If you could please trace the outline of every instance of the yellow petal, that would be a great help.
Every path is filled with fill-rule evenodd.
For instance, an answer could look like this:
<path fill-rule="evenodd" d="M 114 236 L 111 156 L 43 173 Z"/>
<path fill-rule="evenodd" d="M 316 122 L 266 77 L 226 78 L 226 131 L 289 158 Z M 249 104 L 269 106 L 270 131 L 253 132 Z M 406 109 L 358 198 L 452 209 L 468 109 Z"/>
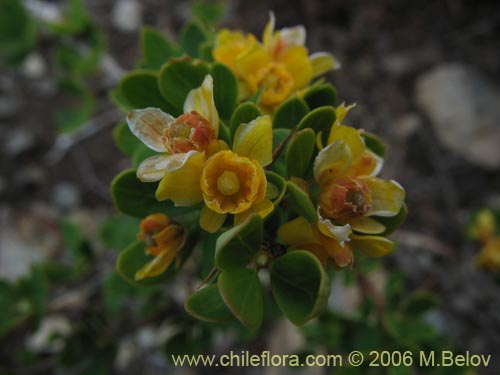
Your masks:
<path fill-rule="evenodd" d="M 367 234 L 379 234 L 385 231 L 385 226 L 379 222 L 369 217 L 362 217 L 358 218 L 353 218 L 348 221 L 354 231 Z"/>
<path fill-rule="evenodd" d="M 233 143 L 233 151 L 240 156 L 244 156 L 257 161 L 263 166 L 269 165 L 272 161 L 272 124 L 270 116 L 261 116 L 247 124 L 241 124 L 236 131 Z"/>
<path fill-rule="evenodd" d="M 144 182 L 152 182 L 160 180 L 164 176 L 168 162 L 168 155 L 158 155 L 146 159 L 140 164 L 137 170 L 137 175 L 138 179 Z"/>
<path fill-rule="evenodd" d="M 269 20 L 265 27 L 264 32 L 262 37 L 263 43 L 266 49 L 268 49 L 272 47 L 274 37 L 275 19 L 274 13 L 271 11 L 269 14 L 270 19 Z"/>
<path fill-rule="evenodd" d="M 371 178 L 364 180 L 370 190 L 372 200 L 371 207 L 366 216 L 370 216 L 372 215 L 388 217 L 398 214 L 404 201 L 405 195 L 405 191 L 401 185 L 395 181 L 391 180 L 385 180 L 377 178 Z"/>
<path fill-rule="evenodd" d="M 339 140 L 332 143 L 319 152 L 314 162 L 314 176 L 317 182 L 320 184 L 332 177 L 338 176 L 344 172 L 350 167 L 352 158 L 350 149 L 345 142 Z"/>
<path fill-rule="evenodd" d="M 394 243 L 390 240 L 384 237 L 377 236 L 359 235 L 351 235 L 351 245 L 355 250 L 360 251 L 367 255 L 371 257 L 381 257 L 389 253 L 394 247 Z"/>
<path fill-rule="evenodd" d="M 247 210 L 241 213 L 235 214 L 234 219 L 234 225 L 236 226 L 242 223 L 250 216 L 257 213 L 263 218 L 267 217 L 274 209 L 273 203 L 269 199 L 264 199 L 264 200 L 252 206 Z"/>
<path fill-rule="evenodd" d="M 170 265 L 174 259 L 177 253 L 174 249 L 169 249 L 162 252 L 152 260 L 139 270 L 135 273 L 135 280 L 140 280 L 145 278 L 157 276 L 164 272 Z"/>
<path fill-rule="evenodd" d="M 199 113 L 204 118 L 209 121 L 217 138 L 219 125 L 219 119 L 217 110 L 215 106 L 213 91 L 213 78 L 208 74 L 199 88 L 191 90 L 186 99 L 184 106 L 184 113 L 195 111 Z"/>
<path fill-rule="evenodd" d="M 167 150 L 162 140 L 165 130 L 170 123 L 175 121 L 174 117 L 164 112 L 157 108 L 147 108 L 130 111 L 126 118 L 129 128 L 133 134 L 143 142 L 147 146 L 151 149 L 158 152 L 166 152 Z"/>
<path fill-rule="evenodd" d="M 348 126 L 342 125 L 336 125 L 332 126 L 328 140 L 328 144 L 341 140 L 349 147 L 353 163 L 359 159 L 361 155 L 365 150 L 365 144 L 358 130 L 354 128 Z"/>
<path fill-rule="evenodd" d="M 278 230 L 278 234 L 279 238 L 288 245 L 292 247 L 297 247 L 302 245 L 307 244 L 319 243 L 319 239 L 315 236 L 310 224 L 304 217 L 299 217 L 280 226 Z"/>
<path fill-rule="evenodd" d="M 345 103 L 343 103 L 336 107 L 336 122 L 337 124 L 341 124 L 348 113 L 348 112 L 356 106 L 356 104 L 354 103 L 350 105 L 346 106 Z"/>
<path fill-rule="evenodd" d="M 271 57 L 260 43 L 254 43 L 236 58 L 235 65 L 237 74 L 244 79 L 248 87 L 249 91 L 253 94 L 257 92 L 259 81 L 258 72 L 263 69 L 271 62 Z"/>
<path fill-rule="evenodd" d="M 348 176 L 359 177 L 363 176 L 370 177 L 375 177 L 379 173 L 382 168 L 384 160 L 379 156 L 370 151 L 371 150 L 366 149 L 359 159 L 352 165 L 348 172 Z"/>
<path fill-rule="evenodd" d="M 335 59 L 333 55 L 323 52 L 318 52 L 308 56 L 312 66 L 313 76 L 315 77 L 323 74 L 331 70 L 340 68 L 340 63 Z"/>
<path fill-rule="evenodd" d="M 156 199 L 160 201 L 170 199 L 178 206 L 190 206 L 198 203 L 203 200 L 202 192 L 200 186 L 200 179 L 206 160 L 205 154 L 197 151 L 190 151 L 186 156 L 184 163 L 177 169 L 166 172 L 157 189 L 156 194 Z"/>
<path fill-rule="evenodd" d="M 210 233 L 215 233 L 220 229 L 223 224 L 227 214 L 221 214 L 214 211 L 209 208 L 205 205 L 203 205 L 200 215 L 200 225 L 202 229 Z"/>
<path fill-rule="evenodd" d="M 301 89 L 309 84 L 313 76 L 313 68 L 308 56 L 308 52 L 306 48 L 302 46 L 291 46 L 283 51 L 279 56 L 278 61 L 285 65 L 287 71 L 294 78 L 294 90 Z"/>

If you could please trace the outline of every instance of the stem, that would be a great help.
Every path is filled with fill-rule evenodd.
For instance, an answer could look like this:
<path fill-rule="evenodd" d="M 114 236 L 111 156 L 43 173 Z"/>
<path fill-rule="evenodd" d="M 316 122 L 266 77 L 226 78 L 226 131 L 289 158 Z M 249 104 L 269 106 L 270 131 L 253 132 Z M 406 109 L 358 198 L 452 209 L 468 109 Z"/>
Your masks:
<path fill-rule="evenodd" d="M 274 151 L 272 155 L 272 162 L 267 167 L 266 165 L 266 170 L 270 169 L 270 168 L 278 158 L 282 152 L 288 142 L 295 133 L 297 129 L 293 128 L 286 138 L 282 141 Z"/>

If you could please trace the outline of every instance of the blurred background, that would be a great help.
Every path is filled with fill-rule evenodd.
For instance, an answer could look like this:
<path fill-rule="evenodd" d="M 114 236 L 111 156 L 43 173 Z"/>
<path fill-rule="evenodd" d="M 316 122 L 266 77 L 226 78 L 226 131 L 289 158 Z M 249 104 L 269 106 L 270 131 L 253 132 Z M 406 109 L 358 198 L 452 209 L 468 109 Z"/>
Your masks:
<path fill-rule="evenodd" d="M 221 26 L 244 30 L 260 36 L 272 9 L 276 16 L 277 28 L 305 24 L 309 52 L 328 51 L 339 59 L 343 66 L 326 77 L 338 88 L 340 102 L 357 103 L 346 123 L 379 135 L 388 145 L 382 177 L 395 179 L 406 188 L 409 215 L 404 225 L 393 236 L 399 247 L 382 261 L 359 260 L 355 271 L 335 272 L 328 312 L 301 330 L 284 321 L 270 306 L 265 326 L 255 333 L 236 324 L 222 326 L 203 324 L 189 318 L 183 310 L 183 299 L 198 285 L 205 271 L 199 265 L 205 254 L 195 254 L 176 280 L 164 287 L 138 289 L 126 283 L 113 271 L 118 251 L 136 237 L 138 220 L 117 215 L 109 194 L 109 185 L 114 175 L 130 166 L 128 159 L 113 143 L 113 127 L 124 118 L 109 98 L 109 91 L 140 61 L 139 32 L 142 25 L 152 25 L 175 40 L 190 14 L 190 1 L 150 0 L 22 1 L 0 0 L 0 170 L 0 374 L 163 374 L 208 373 L 208 369 L 174 368 L 168 357 L 173 353 L 223 353 L 245 350 L 279 353 L 347 353 L 351 350 L 449 350 L 493 355 L 488 368 L 468 369 L 470 374 L 500 374 L 500 245 L 490 246 L 494 261 L 481 265 L 477 257 L 486 244 L 467 235 L 478 209 L 500 209 L 500 3 L 496 1 L 404 1 L 392 0 L 224 1 Z M 370 374 L 446 373 L 433 369 L 370 369 Z M 349 369 L 302 368 L 295 374 L 350 374 Z M 237 373 L 289 374 L 290 368 L 241 369 Z M 460 374 L 459 369 L 448 369 L 448 374 Z M 25 25 L 21 32 L 12 25 Z"/>

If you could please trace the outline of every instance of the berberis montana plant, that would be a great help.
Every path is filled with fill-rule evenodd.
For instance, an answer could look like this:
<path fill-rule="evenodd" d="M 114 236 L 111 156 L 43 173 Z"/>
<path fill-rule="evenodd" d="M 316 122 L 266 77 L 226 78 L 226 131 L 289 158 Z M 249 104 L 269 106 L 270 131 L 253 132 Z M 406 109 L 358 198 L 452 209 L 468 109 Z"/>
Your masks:
<path fill-rule="evenodd" d="M 380 257 L 390 253 L 395 244 L 386 237 L 406 218 L 405 191 L 397 182 L 376 177 L 382 166 L 385 149 L 379 137 L 347 124 L 346 117 L 354 105 L 339 104 L 335 87 L 319 76 L 341 66 L 331 54 L 322 52 L 310 54 L 305 45 L 306 32 L 303 26 L 275 30 L 275 19 L 272 13 L 261 40 L 253 35 L 225 29 L 215 32 L 216 17 L 203 12 L 183 29 L 178 43 L 169 40 L 154 28 L 144 27 L 141 36 L 143 58 L 138 69 L 127 74 L 111 97 L 124 112 L 124 121 L 115 129 L 115 139 L 121 150 L 130 157 L 135 168 L 122 172 L 112 182 L 112 192 L 116 207 L 125 214 L 142 218 L 137 241 L 121 252 L 117 264 L 118 271 L 128 282 L 146 286 L 165 282 L 179 273 L 188 258 L 197 253 L 215 251 L 201 287 L 185 301 L 185 310 L 199 320 L 221 322 L 236 318 L 245 326 L 258 328 L 263 320 L 265 288 L 268 272 L 273 299 L 286 317 L 296 325 L 301 325 L 322 313 L 331 292 L 327 269 L 353 268 L 359 251 L 371 257 Z"/>

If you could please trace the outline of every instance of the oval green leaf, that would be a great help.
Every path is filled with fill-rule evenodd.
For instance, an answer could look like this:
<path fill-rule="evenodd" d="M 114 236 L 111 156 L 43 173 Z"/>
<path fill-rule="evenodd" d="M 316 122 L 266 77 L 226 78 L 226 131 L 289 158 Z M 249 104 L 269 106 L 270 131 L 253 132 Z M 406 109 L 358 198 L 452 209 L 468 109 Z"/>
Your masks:
<path fill-rule="evenodd" d="M 210 73 L 208 65 L 203 62 L 198 60 L 194 60 L 184 57 L 185 58 L 172 59 L 161 68 L 159 75 L 159 89 L 163 98 L 175 108 L 175 113 L 168 112 L 176 117 L 183 112 L 183 106 L 189 92 L 193 89 L 200 87 L 206 75 Z"/>
<path fill-rule="evenodd" d="M 263 238 L 263 229 L 262 218 L 258 215 L 254 215 L 241 224 L 225 232 L 217 239 L 215 261 L 216 267 L 221 270 L 232 269 L 246 266 L 259 249 Z"/>
<path fill-rule="evenodd" d="M 305 101 L 299 98 L 295 97 L 295 98 L 290 99 L 280 105 L 275 114 L 273 124 L 273 128 L 281 128 L 294 129 L 299 123 L 305 115 L 309 112 L 309 108 Z"/>
<path fill-rule="evenodd" d="M 328 83 L 322 84 L 311 87 L 304 95 L 304 99 L 311 109 L 315 109 L 324 106 L 335 106 L 337 101 L 337 92 L 334 86 Z"/>
<path fill-rule="evenodd" d="M 239 105 L 234 111 L 231 118 L 229 127 L 231 139 L 233 139 L 237 129 L 241 124 L 250 122 L 261 115 L 261 113 L 255 103 L 249 102 L 244 102 Z"/>
<path fill-rule="evenodd" d="M 142 144 L 132 133 L 125 122 L 121 122 L 113 129 L 113 137 L 115 142 L 118 147 L 124 154 L 128 156 L 132 156 L 136 149 Z"/>
<path fill-rule="evenodd" d="M 236 77 L 228 67 L 223 64 L 215 63 L 212 67 L 211 71 L 214 82 L 214 101 L 220 117 L 224 119 L 229 119 L 235 106 L 236 106 L 238 98 L 238 86 Z"/>
<path fill-rule="evenodd" d="M 184 306 L 187 312 L 194 317 L 200 320 L 210 322 L 225 322 L 234 319 L 234 315 L 230 311 L 221 297 L 217 284 L 212 284 L 196 292 L 186 299 Z"/>
<path fill-rule="evenodd" d="M 255 269 L 238 268 L 237 269 L 225 270 L 220 273 L 218 280 L 218 287 L 222 298 L 226 305 L 241 323 L 250 328 L 257 328 L 261 325 L 263 317 L 263 294 L 261 284 Z"/>
<path fill-rule="evenodd" d="M 142 67 L 148 69 L 153 69 L 158 70 L 167 62 L 169 58 L 180 56 L 181 53 L 179 47 L 169 40 L 158 30 L 149 26 L 144 26 L 141 30 L 140 40 L 141 42 L 141 49 L 143 56 L 143 60 L 141 64 Z"/>
<path fill-rule="evenodd" d="M 185 26 L 181 32 L 180 41 L 181 46 L 184 52 L 190 56 L 195 58 L 199 57 L 199 49 L 200 45 L 206 41 L 207 37 L 205 32 L 201 26 L 194 22 L 191 22 Z"/>
<path fill-rule="evenodd" d="M 386 228 L 384 232 L 377 235 L 386 237 L 392 233 L 403 223 L 406 218 L 407 214 L 407 207 L 404 202 L 399 212 L 397 215 L 390 217 L 383 217 L 373 216 L 372 218 L 379 222 L 383 224 Z"/>
<path fill-rule="evenodd" d="M 320 107 L 315 109 L 310 112 L 303 118 L 299 124 L 297 129 L 300 130 L 307 128 L 313 129 L 315 133 L 326 130 L 331 128 L 336 118 L 336 113 L 335 108 L 329 106 L 324 107 Z"/>
<path fill-rule="evenodd" d="M 329 280 L 319 261 L 312 253 L 302 250 L 297 250 L 288 253 L 276 259 L 272 264 L 270 268 L 271 286 L 272 292 L 277 304 L 286 317 L 294 324 L 300 326 L 320 314 L 326 305 L 330 292 L 330 285 Z"/>
<path fill-rule="evenodd" d="M 291 181 L 287 181 L 287 190 L 289 194 L 290 204 L 291 202 L 291 208 L 297 215 L 302 216 L 312 223 L 317 221 L 317 216 L 315 207 L 308 195 L 298 185 Z"/>
<path fill-rule="evenodd" d="M 158 75 L 155 71 L 138 70 L 125 75 L 122 79 L 120 83 L 119 89 L 126 101 L 128 103 L 134 108 L 142 108 L 153 107 L 162 109 L 162 110 L 171 114 L 174 109 L 161 95 L 158 85 Z"/>
<path fill-rule="evenodd" d="M 382 140 L 377 136 L 371 133 L 365 131 L 361 133 L 361 134 L 365 142 L 367 148 L 377 155 L 383 158 L 385 154 L 385 146 Z"/>
<path fill-rule="evenodd" d="M 293 176 L 303 178 L 310 168 L 310 162 L 315 149 L 316 138 L 313 129 L 304 129 L 297 132 L 290 141 L 286 154 L 286 174 L 287 178 Z"/>
<path fill-rule="evenodd" d="M 265 173 L 268 184 L 272 184 L 276 190 L 276 194 L 272 194 L 271 197 L 268 197 L 273 203 L 275 206 L 279 204 L 284 196 L 286 192 L 286 182 L 281 176 L 274 172 L 270 171 L 266 171 Z"/>

